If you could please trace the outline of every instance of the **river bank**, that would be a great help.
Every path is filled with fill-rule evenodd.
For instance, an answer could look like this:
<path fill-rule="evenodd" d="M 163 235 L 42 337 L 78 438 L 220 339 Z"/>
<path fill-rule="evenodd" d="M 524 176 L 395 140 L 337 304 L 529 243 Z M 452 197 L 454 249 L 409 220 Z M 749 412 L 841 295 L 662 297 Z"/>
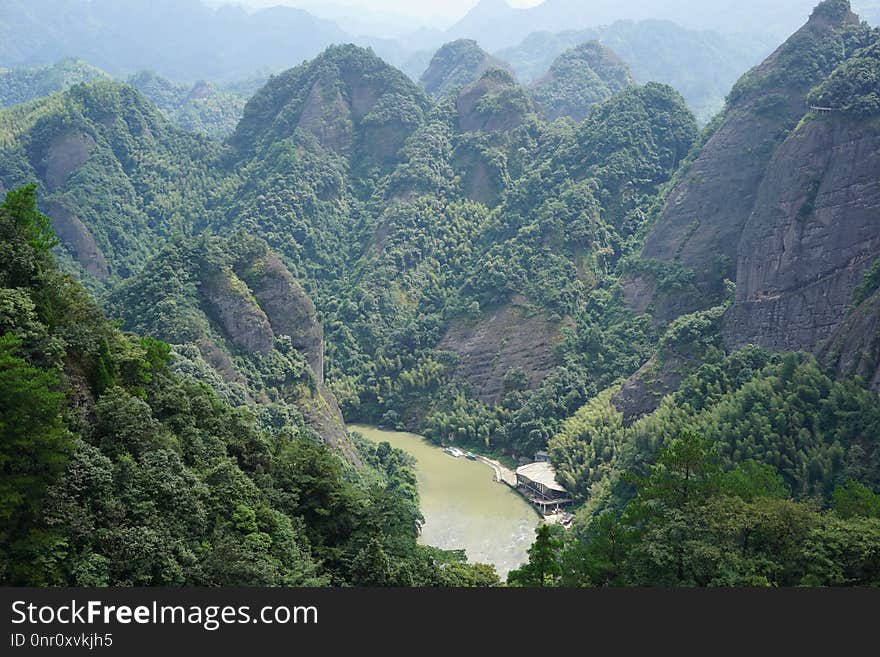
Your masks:
<path fill-rule="evenodd" d="M 445 454 L 442 449 L 424 438 L 415 434 L 383 430 L 354 424 L 350 428 L 375 442 L 385 442 L 414 456 L 421 510 L 425 519 L 420 542 L 445 549 L 465 549 L 470 561 L 494 564 L 502 579 L 512 569 L 528 560 L 527 551 L 534 538 L 534 531 L 541 522 L 540 515 L 515 489 L 515 474 L 496 460 L 477 455 L 474 461 Z"/>

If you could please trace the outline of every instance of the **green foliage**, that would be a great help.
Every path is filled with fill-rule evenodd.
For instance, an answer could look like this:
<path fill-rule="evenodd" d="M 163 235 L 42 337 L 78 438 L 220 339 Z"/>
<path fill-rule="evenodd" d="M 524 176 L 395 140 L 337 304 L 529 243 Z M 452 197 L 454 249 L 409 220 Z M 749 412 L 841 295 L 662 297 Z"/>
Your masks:
<path fill-rule="evenodd" d="M 200 81 L 191 86 L 176 85 L 152 72 L 142 71 L 129 77 L 127 82 L 141 92 L 159 108 L 172 123 L 186 131 L 221 138 L 228 136 L 233 132 L 242 114 L 247 98 L 244 94 L 217 87 L 204 81 Z"/>
<path fill-rule="evenodd" d="M 520 568 L 512 571 L 508 574 L 507 585 L 532 588 L 540 588 L 557 585 L 561 574 L 559 562 L 559 552 L 563 543 L 557 535 L 556 528 L 543 523 L 536 531 L 535 541 L 529 549 L 529 562 Z"/>
<path fill-rule="evenodd" d="M 15 335 L 7 333 L 0 337 L 0 452 L 0 470 L 2 474 L 0 494 L 0 577 L 7 583 L 21 584 L 28 582 L 50 583 L 53 573 L 40 572 L 47 556 L 44 551 L 52 545 L 52 533 L 40 524 L 47 489 L 58 480 L 72 451 L 73 437 L 62 422 L 63 397 L 58 374 L 34 367 L 17 355 L 19 343 Z"/>
<path fill-rule="evenodd" d="M 3 473 L 0 495 L 0 579 L 7 584 L 54 585 L 237 585 L 290 586 L 389 582 L 401 585 L 434 585 L 453 582 L 487 585 L 498 582 L 490 569 L 463 566 L 445 573 L 445 555 L 426 552 L 415 543 L 421 518 L 411 463 L 398 452 L 364 453 L 370 466 L 353 472 L 300 422 L 267 429 L 246 408 L 232 409 L 206 387 L 172 373 L 172 347 L 153 338 L 123 335 L 99 313 L 81 287 L 57 271 L 44 243 L 30 239 L 36 213 L 33 189 L 23 189 L 0 208 L 0 251 L 9 256 L 0 267 L 0 297 L 26 317 L 0 315 L 0 322 L 14 331 L 0 338 L 0 463 Z M 238 254 L 260 247 L 244 241 Z M 387 572 L 375 564 L 394 564 Z"/>
<path fill-rule="evenodd" d="M 877 585 L 880 581 L 880 522 L 861 513 L 821 512 L 809 502 L 790 501 L 773 466 L 748 461 L 723 474 L 716 443 L 695 433 L 685 433 L 669 441 L 645 476 L 631 476 L 638 484 L 637 494 L 621 513 L 607 512 L 585 518 L 565 534 L 562 551 L 541 550 L 550 560 L 544 567 L 546 571 L 563 572 L 557 583 L 562 586 L 830 586 Z M 865 492 L 849 484 L 840 501 L 868 500 Z"/>
<path fill-rule="evenodd" d="M 565 52 L 554 61 L 546 75 L 535 83 L 530 90 L 533 99 L 551 120 L 566 116 L 578 122 L 585 118 L 590 107 L 608 99 L 632 85 L 634 81 L 627 65 L 612 52 L 595 41 L 589 41 Z"/>
<path fill-rule="evenodd" d="M 725 469 L 752 460 L 775 467 L 796 498 L 818 497 L 827 501 L 838 483 L 853 476 L 874 486 L 880 479 L 876 467 L 869 465 L 878 446 L 870 436 L 876 435 L 880 409 L 876 396 L 851 381 L 833 382 L 811 358 L 792 355 L 771 358 L 760 350 L 748 349 L 713 363 L 706 363 L 684 380 L 677 392 L 664 399 L 656 411 L 627 426 L 613 404 L 614 389 L 607 390 L 576 413 L 550 442 L 551 456 L 559 468 L 560 480 L 574 492 L 591 499 L 590 508 L 622 507 L 632 492 L 621 480 L 622 473 L 638 469 L 645 459 L 651 460 L 671 437 L 694 431 L 716 444 Z M 771 481 L 766 481 L 767 490 L 776 489 Z M 735 478 L 727 483 L 739 488 Z"/>
<path fill-rule="evenodd" d="M 850 8 L 843 9 L 844 2 L 835 1 L 818 5 L 811 21 L 786 41 L 785 45 L 774 55 L 774 65 L 770 67 L 757 67 L 739 79 L 727 99 L 729 106 L 737 106 L 777 92 L 781 89 L 798 88 L 807 91 L 824 80 L 853 53 L 873 43 L 876 39 L 874 31 L 865 24 L 850 24 L 843 21 Z M 846 78 L 846 74 L 837 75 L 837 85 Z"/>
<path fill-rule="evenodd" d="M 137 271 L 149 255 L 155 253 L 162 239 L 191 230 L 197 218 L 204 220 L 210 190 L 217 174 L 210 169 L 220 147 L 206 138 L 189 135 L 173 127 L 135 89 L 105 80 L 76 85 L 67 91 L 36 102 L 0 112 L 0 179 L 10 188 L 37 180 L 42 206 L 67 226 L 67 237 L 64 261 L 94 286 L 124 278 Z M 81 166 L 51 165 L 71 160 Z"/>
<path fill-rule="evenodd" d="M 58 244 L 58 240 L 51 226 L 51 219 L 37 210 L 36 197 L 36 186 L 32 184 L 7 193 L 2 207 L 15 218 L 17 230 L 27 239 L 28 243 L 35 251 L 46 252 Z"/>
<path fill-rule="evenodd" d="M 853 291 L 851 306 L 855 309 L 875 293 L 880 287 L 880 259 L 877 259 L 865 273 L 861 282 L 857 285 Z"/>
<path fill-rule="evenodd" d="M 870 117 L 880 115 L 880 72 L 880 42 L 876 42 L 857 52 L 842 64 L 824 81 L 811 91 L 808 101 L 812 105 L 831 108 L 836 111 L 856 117 Z"/>
<path fill-rule="evenodd" d="M 835 511 L 839 516 L 846 519 L 854 517 L 871 517 L 880 518 L 880 496 L 863 484 L 853 480 L 849 480 L 835 489 L 832 498 L 832 504 Z"/>
<path fill-rule="evenodd" d="M 28 102 L 66 90 L 75 84 L 108 78 L 106 73 L 78 59 L 69 58 L 61 60 L 52 66 L 27 68 L 0 69 L 0 108 L 8 107 Z"/>
<path fill-rule="evenodd" d="M 421 76 L 419 81 L 428 93 L 435 97 L 441 97 L 456 91 L 462 86 L 471 83 L 480 77 L 487 69 L 507 67 L 503 63 L 484 52 L 475 41 L 468 39 L 460 39 L 443 45 L 433 56 L 427 69 Z"/>

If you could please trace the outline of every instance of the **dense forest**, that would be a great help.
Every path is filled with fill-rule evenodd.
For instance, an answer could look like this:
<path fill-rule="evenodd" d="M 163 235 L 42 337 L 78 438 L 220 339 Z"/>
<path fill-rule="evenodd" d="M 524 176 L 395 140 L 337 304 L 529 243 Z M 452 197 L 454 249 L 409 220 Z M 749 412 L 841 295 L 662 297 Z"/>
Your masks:
<path fill-rule="evenodd" d="M 489 586 L 501 584 L 494 568 L 417 542 L 421 518 L 412 460 L 404 453 L 347 431 L 346 422 L 381 424 L 518 461 L 545 449 L 576 506 L 570 528 L 542 526 L 526 563 L 507 577 L 513 586 L 880 585 L 880 234 L 875 221 L 880 195 L 880 32 L 855 17 L 847 0 L 824 0 L 801 29 L 730 88 L 723 109 L 703 128 L 679 89 L 643 78 L 603 39 L 572 44 L 529 86 L 520 85 L 507 64 L 464 39 L 440 48 L 418 84 L 367 47 L 335 44 L 310 60 L 259 82 L 181 85 L 143 71 L 120 83 L 79 61 L 0 74 L 0 191 L 0 362 L 2 463 L 0 581 L 35 585 L 316 585 Z"/>

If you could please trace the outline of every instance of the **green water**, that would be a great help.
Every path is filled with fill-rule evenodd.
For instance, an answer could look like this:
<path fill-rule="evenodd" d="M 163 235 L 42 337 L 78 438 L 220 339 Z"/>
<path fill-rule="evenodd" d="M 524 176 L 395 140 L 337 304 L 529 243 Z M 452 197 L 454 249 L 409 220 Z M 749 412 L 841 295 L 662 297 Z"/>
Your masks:
<path fill-rule="evenodd" d="M 492 468 L 482 463 L 450 456 L 424 438 L 414 434 L 382 430 L 363 426 L 349 427 L 376 442 L 385 441 L 415 457 L 421 509 L 425 520 L 420 542 L 445 549 L 465 549 L 470 561 L 494 564 L 503 579 L 510 570 L 527 561 L 527 550 L 534 538 L 534 531 L 539 523 L 539 516 L 527 502 L 505 484 L 495 482 Z"/>

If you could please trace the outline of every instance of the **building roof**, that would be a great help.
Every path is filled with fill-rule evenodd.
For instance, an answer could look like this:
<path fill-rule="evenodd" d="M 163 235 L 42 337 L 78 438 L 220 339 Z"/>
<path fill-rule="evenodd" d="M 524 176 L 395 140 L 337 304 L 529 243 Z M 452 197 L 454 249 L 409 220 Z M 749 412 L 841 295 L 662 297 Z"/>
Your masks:
<path fill-rule="evenodd" d="M 562 492 L 566 492 L 565 488 L 560 485 L 556 480 L 556 473 L 554 468 L 550 462 L 535 462 L 517 468 L 516 474 L 525 478 L 533 482 L 541 484 L 551 490 Z"/>

